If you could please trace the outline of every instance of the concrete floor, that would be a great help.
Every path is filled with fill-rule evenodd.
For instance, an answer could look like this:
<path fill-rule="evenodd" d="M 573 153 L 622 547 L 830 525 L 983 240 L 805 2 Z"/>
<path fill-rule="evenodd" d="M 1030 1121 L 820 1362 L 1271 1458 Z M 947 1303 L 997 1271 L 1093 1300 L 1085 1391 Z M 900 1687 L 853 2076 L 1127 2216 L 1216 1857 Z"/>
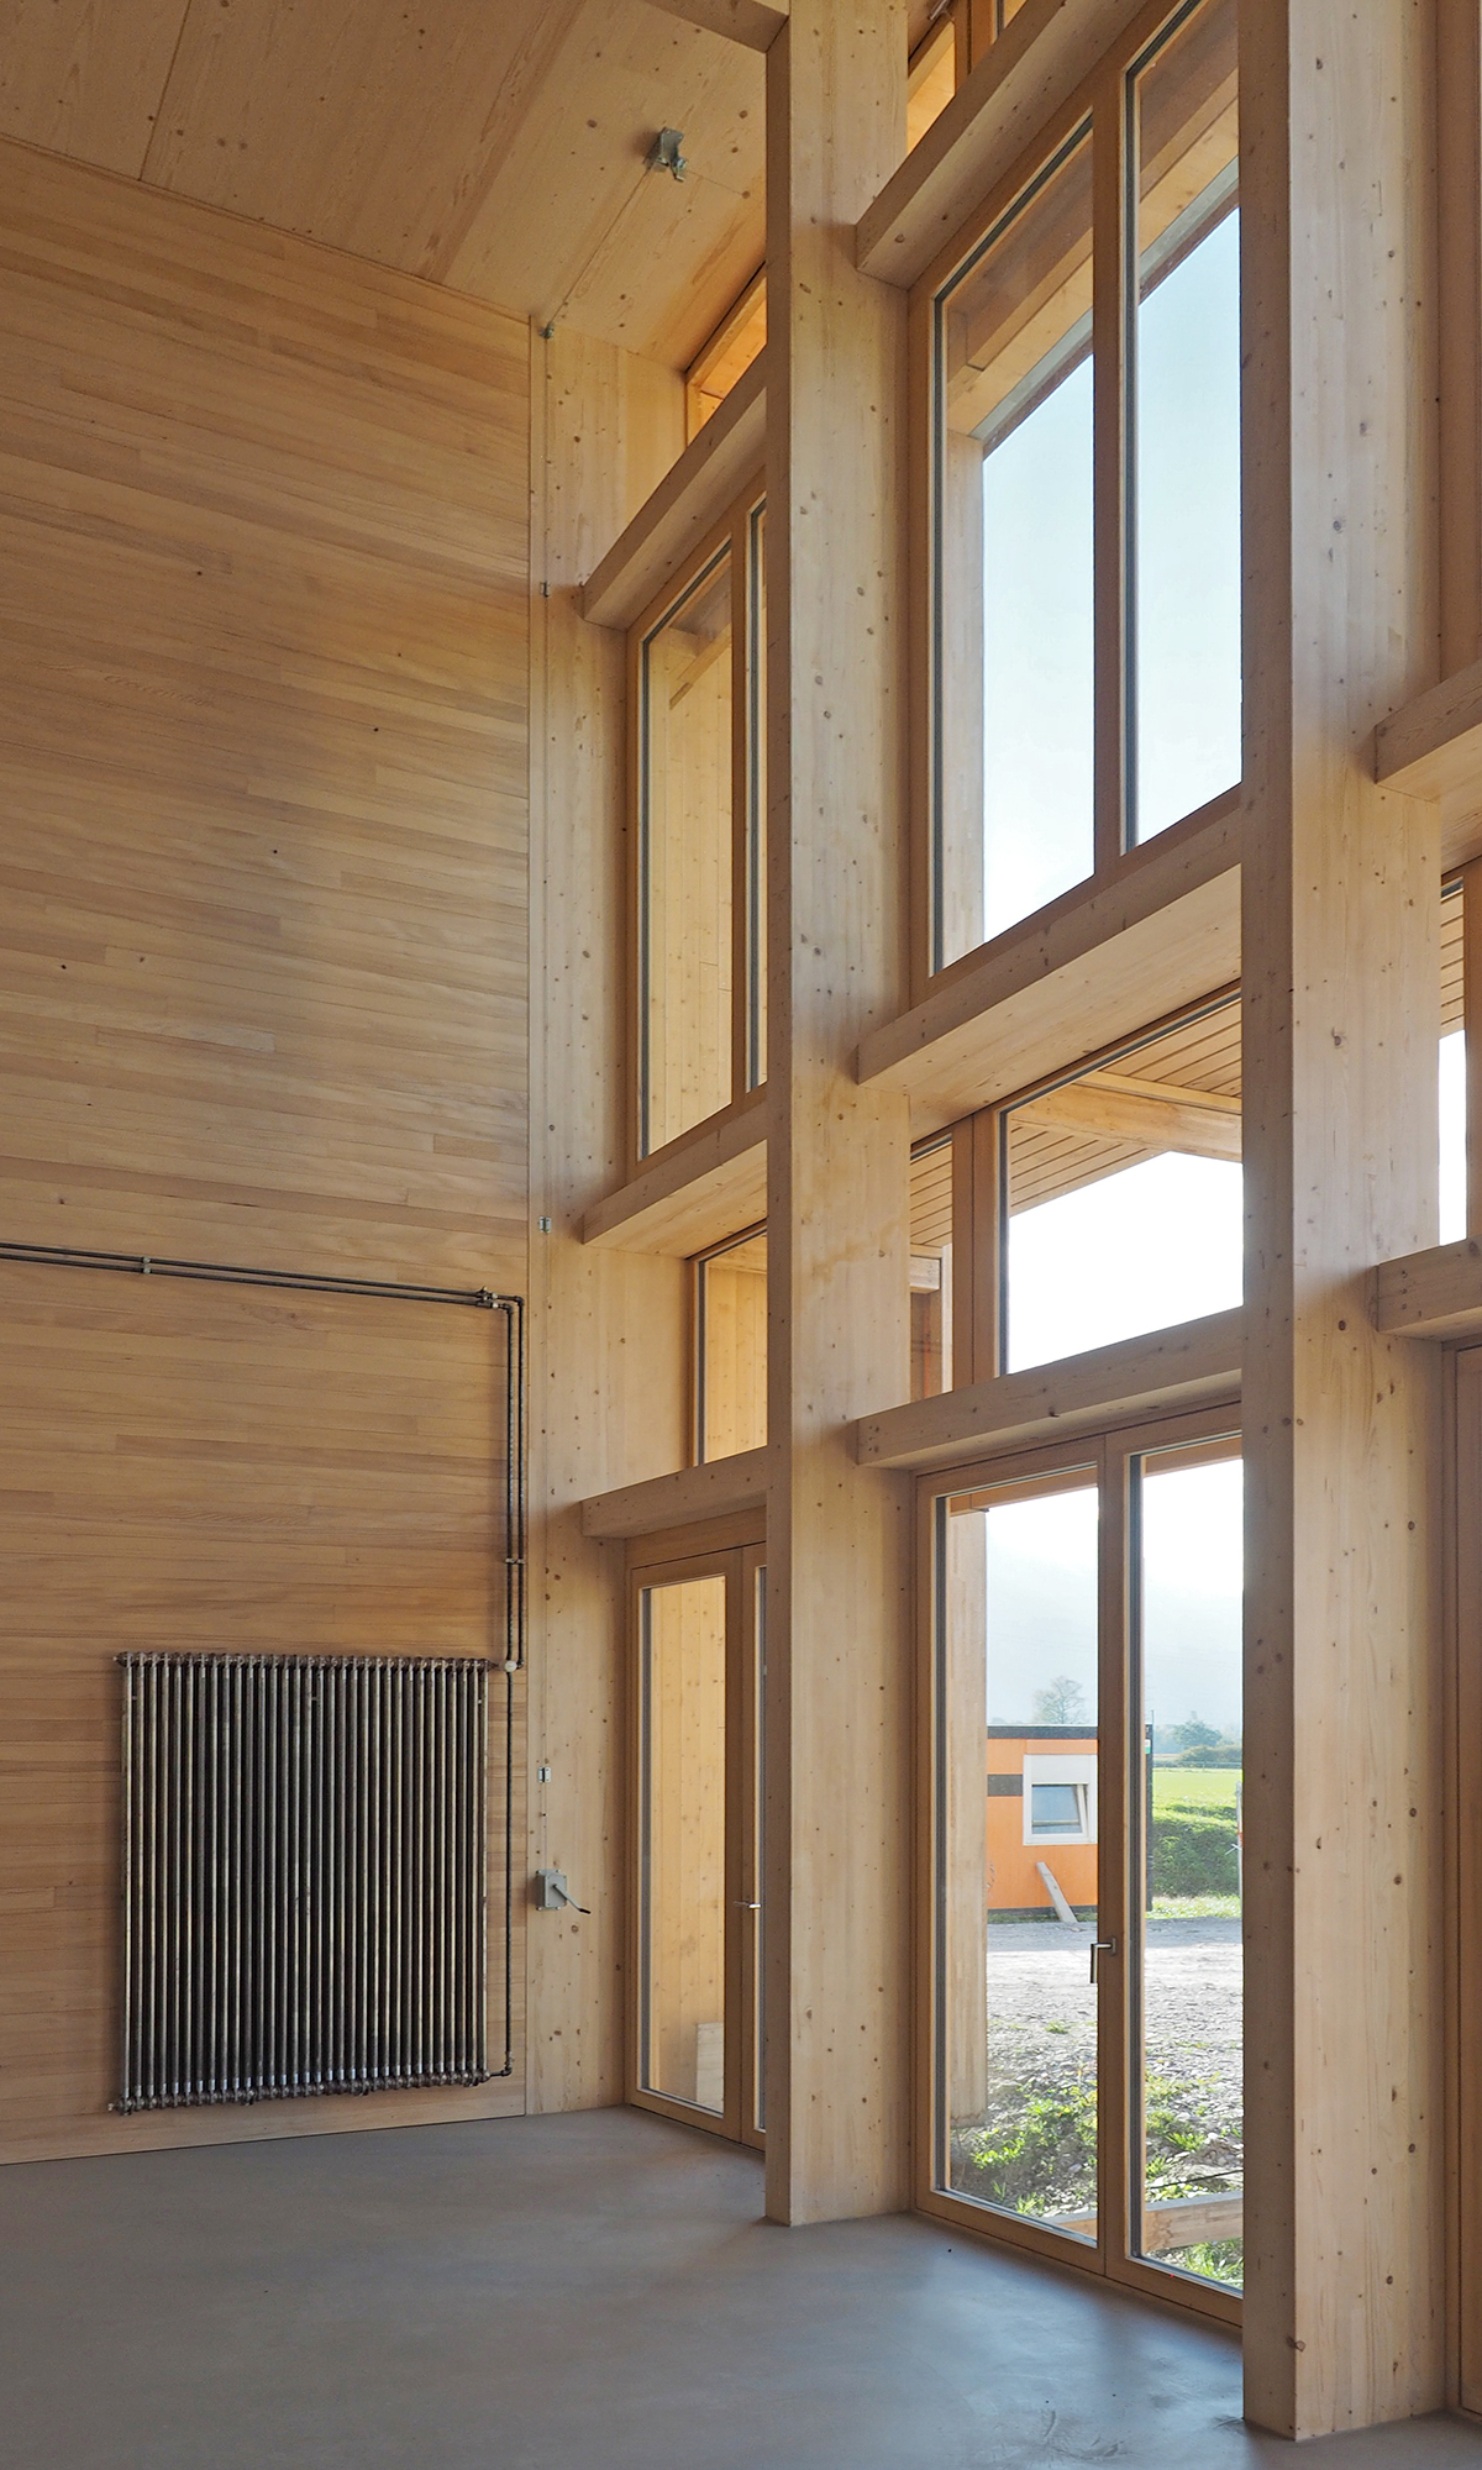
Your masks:
<path fill-rule="evenodd" d="M 1370 2470 L 1482 2463 L 1482 2434 L 1440 2420 L 1293 2450 L 1242 2428 L 1238 2348 L 1223 2335 L 908 2217 L 790 2232 L 760 2223 L 760 2167 L 752 2155 L 631 2111 L 12 2167 L 0 2173 L 0 2457 L 7 2470 L 645 2470 L 1037 2470 L 1040 2465 L 1125 2463 L 1132 2470 L 1244 2470 L 1275 2461 Z"/>

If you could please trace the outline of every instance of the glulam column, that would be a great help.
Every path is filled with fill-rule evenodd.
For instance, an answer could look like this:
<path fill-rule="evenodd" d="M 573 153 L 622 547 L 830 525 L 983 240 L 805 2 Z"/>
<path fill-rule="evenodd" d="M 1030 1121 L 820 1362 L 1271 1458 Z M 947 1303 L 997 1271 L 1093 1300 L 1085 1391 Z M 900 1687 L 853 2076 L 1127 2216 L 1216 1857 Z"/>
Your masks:
<path fill-rule="evenodd" d="M 902 1002 L 904 867 L 901 440 L 904 298 L 855 271 L 852 226 L 898 162 L 904 145 L 906 29 L 903 0 L 798 0 L 768 56 L 769 1342 L 766 2103 L 768 2213 L 796 2223 L 893 2209 L 906 2199 L 906 2134 L 909 1656 L 905 1506 L 896 1489 L 853 1462 L 849 1421 L 883 1397 L 909 1395 L 908 1130 L 904 1101 L 860 1088 L 852 1065 L 861 1034 Z"/>
<path fill-rule="evenodd" d="M 1431 9 L 1405 1 L 1359 9 L 1348 0 L 1243 0 L 1241 77 L 1246 481 L 1245 1153 L 1248 1221 L 1245 1400 L 1248 1582 L 1244 1832 L 1247 1945 L 1246 2409 L 1257 2423 L 1300 2438 L 1433 2409 L 1444 2394 L 1442 1892 L 1436 1563 L 1441 1503 L 1434 1351 L 1378 1335 L 1368 1315 L 1373 1265 L 1436 1240 L 1439 873 L 1434 813 L 1374 787 L 1373 725 L 1433 679 L 1437 668 Z"/>

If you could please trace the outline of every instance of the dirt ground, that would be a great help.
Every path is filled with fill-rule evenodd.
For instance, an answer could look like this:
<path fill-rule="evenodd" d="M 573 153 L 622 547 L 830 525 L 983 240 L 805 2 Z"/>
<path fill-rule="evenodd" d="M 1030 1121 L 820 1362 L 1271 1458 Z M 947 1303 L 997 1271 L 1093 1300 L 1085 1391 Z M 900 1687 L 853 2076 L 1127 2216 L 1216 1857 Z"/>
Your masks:
<path fill-rule="evenodd" d="M 1239 1920 L 1234 1918 L 1149 1919 L 1146 1926 L 1144 1989 L 1149 2072 L 1204 2096 L 1224 2133 L 1237 2132 L 1241 2111 L 1242 2011 L 1243 1982 Z M 1094 2049 L 1096 1994 L 1089 1986 L 1089 1949 L 1094 1933 L 1088 1925 L 1072 1929 L 1056 1922 L 995 1922 L 989 1926 L 989 2047 L 995 2074 L 1033 2073 L 1088 2062 Z"/>

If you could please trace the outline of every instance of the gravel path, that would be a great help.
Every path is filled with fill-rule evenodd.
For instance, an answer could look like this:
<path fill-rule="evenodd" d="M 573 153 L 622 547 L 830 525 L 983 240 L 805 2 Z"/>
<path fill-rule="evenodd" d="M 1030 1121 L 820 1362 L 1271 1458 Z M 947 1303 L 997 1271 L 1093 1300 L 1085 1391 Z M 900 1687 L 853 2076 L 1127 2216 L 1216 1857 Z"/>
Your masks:
<path fill-rule="evenodd" d="M 1243 1971 L 1238 1918 L 1151 1919 L 1146 1925 L 1145 2002 L 1150 2073 L 1199 2096 L 1222 2137 L 1239 2136 L 1241 2105 Z M 998 2084 L 1081 2072 L 1094 2058 L 1096 1995 L 1088 1983 L 1091 1927 L 1066 1928 L 1059 1923 L 991 1923 L 988 1944 L 990 2060 Z"/>

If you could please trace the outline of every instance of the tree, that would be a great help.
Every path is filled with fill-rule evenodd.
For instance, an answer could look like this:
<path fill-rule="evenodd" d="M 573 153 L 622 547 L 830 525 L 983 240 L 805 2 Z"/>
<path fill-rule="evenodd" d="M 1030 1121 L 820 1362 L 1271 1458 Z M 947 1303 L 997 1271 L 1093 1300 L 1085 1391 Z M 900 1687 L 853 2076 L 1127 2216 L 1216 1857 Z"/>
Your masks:
<path fill-rule="evenodd" d="M 1216 1746 L 1223 1739 L 1219 1731 L 1205 1723 L 1191 1712 L 1186 1721 L 1169 1729 L 1168 1739 L 1180 1750 L 1192 1750 Z"/>
<path fill-rule="evenodd" d="M 1070 1676 L 1061 1674 L 1035 1693 L 1033 1707 L 1035 1721 L 1042 1724 L 1068 1725 L 1085 1719 L 1087 1712 L 1084 1691 L 1080 1682 Z"/>

